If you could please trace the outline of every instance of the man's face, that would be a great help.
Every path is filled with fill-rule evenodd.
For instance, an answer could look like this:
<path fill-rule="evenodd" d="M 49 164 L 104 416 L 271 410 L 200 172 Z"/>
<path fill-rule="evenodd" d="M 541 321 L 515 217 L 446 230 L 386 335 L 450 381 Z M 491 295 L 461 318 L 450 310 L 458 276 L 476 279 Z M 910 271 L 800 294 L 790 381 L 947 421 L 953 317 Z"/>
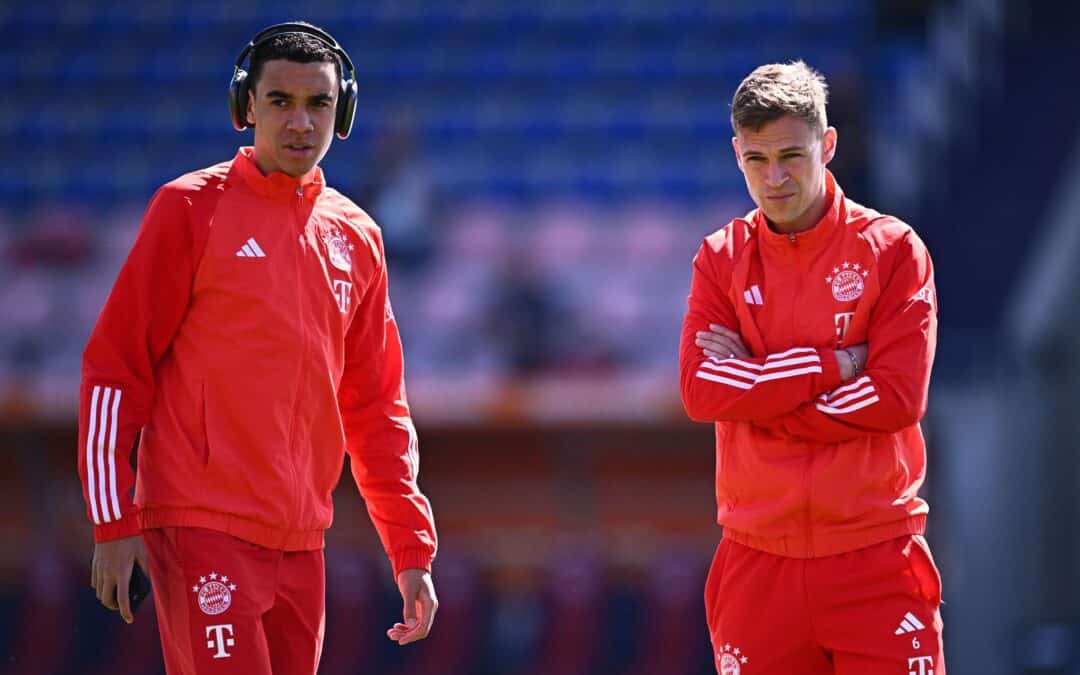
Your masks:
<path fill-rule="evenodd" d="M 793 232 L 812 227 L 820 216 L 819 207 L 824 203 L 825 189 L 825 166 L 832 160 L 836 146 L 836 130 L 830 126 L 822 135 L 803 120 L 792 115 L 787 115 L 764 125 L 759 130 L 743 129 L 737 131 L 733 144 L 740 169 L 743 173 L 752 199 L 770 221 L 781 231 Z"/>
<path fill-rule="evenodd" d="M 256 163 L 264 173 L 279 171 L 298 178 L 316 166 L 326 153 L 332 140 L 339 86 L 334 63 L 321 62 L 301 63 L 280 59 L 265 62 L 249 98 L 247 117 L 249 123 L 255 123 L 254 151 Z"/>

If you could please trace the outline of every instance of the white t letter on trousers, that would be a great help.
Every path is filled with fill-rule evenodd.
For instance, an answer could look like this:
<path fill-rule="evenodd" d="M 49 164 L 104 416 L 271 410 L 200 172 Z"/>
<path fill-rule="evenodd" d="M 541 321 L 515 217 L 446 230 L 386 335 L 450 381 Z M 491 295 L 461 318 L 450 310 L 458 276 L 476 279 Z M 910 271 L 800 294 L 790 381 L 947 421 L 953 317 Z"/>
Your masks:
<path fill-rule="evenodd" d="M 225 648 L 234 646 L 236 641 L 232 638 L 233 632 L 233 628 L 231 624 L 225 624 L 221 625 L 206 626 L 206 635 L 208 648 L 217 650 L 213 657 L 217 659 L 230 657 Z M 228 638 L 223 634 L 228 631 Z"/>
<path fill-rule="evenodd" d="M 917 657 L 909 658 L 909 675 L 933 675 L 933 657 L 929 656 L 921 656 Z M 918 670 L 913 670 L 912 667 L 916 664 L 918 664 Z"/>

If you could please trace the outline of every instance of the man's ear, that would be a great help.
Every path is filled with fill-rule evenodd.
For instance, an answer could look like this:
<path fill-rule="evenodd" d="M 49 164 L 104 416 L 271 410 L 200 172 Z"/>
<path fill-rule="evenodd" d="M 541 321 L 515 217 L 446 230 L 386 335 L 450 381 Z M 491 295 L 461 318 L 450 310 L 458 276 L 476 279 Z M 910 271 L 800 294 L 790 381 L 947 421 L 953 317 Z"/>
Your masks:
<path fill-rule="evenodd" d="M 822 141 L 822 157 L 823 163 L 827 165 L 834 158 L 837 147 L 838 134 L 836 129 L 830 126 L 825 130 Z"/>
<path fill-rule="evenodd" d="M 741 171 L 743 168 L 741 154 L 738 140 L 736 136 L 733 136 L 731 140 L 736 159 L 737 163 Z"/>
<path fill-rule="evenodd" d="M 255 125 L 254 106 L 255 94 L 253 89 L 249 87 L 247 94 L 246 120 L 249 126 L 253 128 Z"/>

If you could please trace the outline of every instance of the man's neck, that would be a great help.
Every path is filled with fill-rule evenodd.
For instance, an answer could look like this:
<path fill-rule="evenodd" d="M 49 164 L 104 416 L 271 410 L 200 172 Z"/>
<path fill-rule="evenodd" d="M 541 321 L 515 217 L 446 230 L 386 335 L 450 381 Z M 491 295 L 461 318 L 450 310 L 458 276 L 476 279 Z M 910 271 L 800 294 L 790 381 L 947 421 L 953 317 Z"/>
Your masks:
<path fill-rule="evenodd" d="M 769 227 L 775 232 L 782 234 L 793 234 L 803 232 L 811 229 L 819 223 L 829 210 L 830 204 L 828 199 L 827 188 L 823 186 L 821 193 L 806 211 L 794 221 L 786 224 L 778 224 L 766 218 Z"/>

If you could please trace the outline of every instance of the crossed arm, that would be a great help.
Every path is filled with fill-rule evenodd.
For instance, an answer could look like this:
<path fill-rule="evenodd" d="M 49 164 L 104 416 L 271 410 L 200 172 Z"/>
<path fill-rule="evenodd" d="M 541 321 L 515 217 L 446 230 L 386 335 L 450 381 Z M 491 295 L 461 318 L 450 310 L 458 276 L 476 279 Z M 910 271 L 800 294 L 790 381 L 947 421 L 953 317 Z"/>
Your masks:
<path fill-rule="evenodd" d="M 728 298 L 717 289 L 725 288 L 701 252 L 695 260 L 689 308 L 683 327 L 681 350 L 681 388 L 684 405 L 691 418 L 700 421 L 745 421 L 789 437 L 822 442 L 838 442 L 876 433 L 891 433 L 916 424 L 925 413 L 931 368 L 936 344 L 936 302 L 930 258 L 914 233 L 898 242 L 881 293 L 871 311 L 866 343 L 838 350 L 803 347 L 755 358 L 734 329 L 739 324 Z"/>

